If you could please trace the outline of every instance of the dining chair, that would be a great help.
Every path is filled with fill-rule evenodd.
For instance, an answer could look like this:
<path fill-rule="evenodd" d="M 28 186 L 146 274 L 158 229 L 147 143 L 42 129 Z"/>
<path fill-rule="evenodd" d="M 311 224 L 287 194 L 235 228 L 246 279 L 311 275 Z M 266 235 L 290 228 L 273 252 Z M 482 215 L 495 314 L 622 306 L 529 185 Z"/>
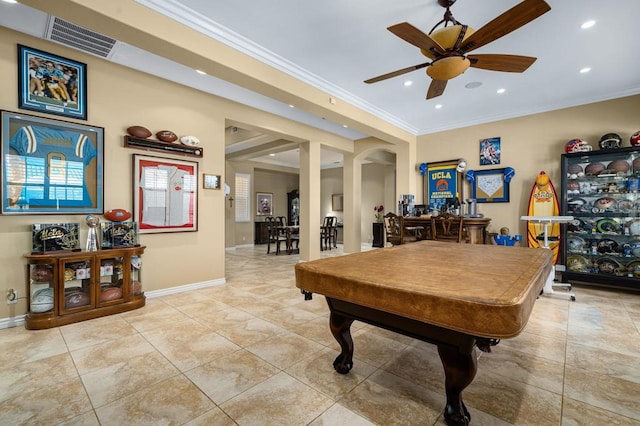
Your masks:
<path fill-rule="evenodd" d="M 280 254 L 281 248 L 281 243 L 284 242 L 287 254 L 290 254 L 290 250 L 291 240 L 289 234 L 289 230 L 287 227 L 287 219 L 284 215 L 275 217 L 276 227 L 276 238 L 275 236 L 276 244 L 276 255 Z"/>
<path fill-rule="evenodd" d="M 321 251 L 330 249 L 333 247 L 337 247 L 337 217 L 333 216 L 326 216 L 323 221 L 321 228 L 320 238 L 321 246 Z"/>
<path fill-rule="evenodd" d="M 460 243 L 463 237 L 463 217 L 458 215 L 442 214 L 431 218 L 432 236 L 434 240 L 449 241 Z"/>

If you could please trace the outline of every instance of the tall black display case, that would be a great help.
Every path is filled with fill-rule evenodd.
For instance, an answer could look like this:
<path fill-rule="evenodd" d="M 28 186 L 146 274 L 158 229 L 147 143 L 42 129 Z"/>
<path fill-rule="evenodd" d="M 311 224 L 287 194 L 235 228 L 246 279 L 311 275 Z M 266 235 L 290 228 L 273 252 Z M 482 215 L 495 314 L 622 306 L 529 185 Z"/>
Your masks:
<path fill-rule="evenodd" d="M 561 215 L 573 216 L 574 220 L 564 227 L 561 238 L 563 259 L 567 269 L 563 274 L 563 280 L 571 282 L 576 281 L 597 285 L 640 291 L 640 147 L 623 148 L 566 154 L 562 155 Z"/>

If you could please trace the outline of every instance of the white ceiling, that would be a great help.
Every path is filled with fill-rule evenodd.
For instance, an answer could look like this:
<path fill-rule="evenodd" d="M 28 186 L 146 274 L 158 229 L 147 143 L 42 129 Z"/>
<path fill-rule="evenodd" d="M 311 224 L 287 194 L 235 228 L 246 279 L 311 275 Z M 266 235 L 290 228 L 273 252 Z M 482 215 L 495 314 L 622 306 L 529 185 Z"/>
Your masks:
<path fill-rule="evenodd" d="M 474 53 L 499 53 L 532 56 L 539 58 L 525 73 L 517 74 L 471 69 L 449 82 L 443 95 L 430 100 L 424 99 L 431 79 L 420 70 L 370 85 L 362 83 L 364 79 L 428 61 L 416 48 L 387 31 L 386 27 L 406 21 L 427 33 L 443 17 L 444 9 L 434 0 L 329 0 L 310 2 L 295 0 L 134 0 L 139 3 L 175 19 L 336 96 L 417 135 L 573 106 L 640 93 L 640 57 L 637 53 L 637 24 L 640 20 L 640 2 L 636 0 L 547 0 L 552 10 L 512 33 L 478 49 Z M 140 51 L 134 46 L 119 44 L 110 60 L 351 138 L 367 136 L 255 93 L 208 76 L 196 80 L 180 65 Z M 450 8 L 458 21 L 477 29 L 517 4 L 520 0 L 459 0 Z M 41 37 L 48 16 L 23 6 L 0 3 L 0 25 Z M 284 164 L 296 166 L 298 156 L 296 150 L 279 154 Z M 583 31 L 579 25 L 590 19 L 597 21 L 592 28 Z M 464 85 L 480 82 L 481 86 L 470 90 Z M 334 164 L 336 157 L 329 156 L 323 163 Z M 588 66 L 592 70 L 584 75 L 578 71 Z M 413 85 L 404 87 L 405 80 L 413 80 Z M 495 92 L 500 88 L 507 89 L 502 95 Z M 268 161 L 281 161 L 267 156 Z"/>

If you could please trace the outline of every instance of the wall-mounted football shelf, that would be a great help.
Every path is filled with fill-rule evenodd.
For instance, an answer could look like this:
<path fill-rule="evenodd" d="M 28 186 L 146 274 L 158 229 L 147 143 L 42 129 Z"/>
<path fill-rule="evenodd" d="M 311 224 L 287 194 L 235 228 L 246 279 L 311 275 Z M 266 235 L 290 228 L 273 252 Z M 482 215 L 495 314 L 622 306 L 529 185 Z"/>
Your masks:
<path fill-rule="evenodd" d="M 124 135 L 124 146 L 126 147 L 144 150 L 165 152 L 175 154 L 194 157 L 203 157 L 203 148 L 184 145 L 179 143 L 168 143 L 155 140 L 138 138 L 128 135 Z"/>

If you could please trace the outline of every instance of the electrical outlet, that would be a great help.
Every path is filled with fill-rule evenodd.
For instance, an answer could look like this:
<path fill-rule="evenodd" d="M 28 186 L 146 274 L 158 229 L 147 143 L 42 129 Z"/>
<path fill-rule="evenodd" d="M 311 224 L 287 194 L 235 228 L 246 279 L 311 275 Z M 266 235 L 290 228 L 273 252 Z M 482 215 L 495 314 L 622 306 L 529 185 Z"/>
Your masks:
<path fill-rule="evenodd" d="M 7 304 L 16 304 L 18 300 L 18 294 L 17 290 L 12 289 L 8 289 L 6 294 L 7 300 Z"/>

